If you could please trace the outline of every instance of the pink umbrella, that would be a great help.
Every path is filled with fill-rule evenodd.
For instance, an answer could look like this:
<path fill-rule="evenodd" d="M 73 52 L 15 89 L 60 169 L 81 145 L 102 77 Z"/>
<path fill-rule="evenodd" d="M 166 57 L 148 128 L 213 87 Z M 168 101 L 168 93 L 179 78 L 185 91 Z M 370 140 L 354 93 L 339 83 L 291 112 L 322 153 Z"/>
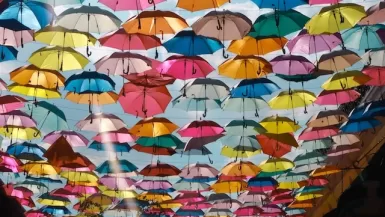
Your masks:
<path fill-rule="evenodd" d="M 155 8 L 155 5 L 164 1 L 166 0 L 150 0 L 152 1 L 146 0 L 136 0 L 132 1 L 122 0 L 99 0 L 99 2 L 105 5 L 115 11 L 135 10 L 137 11 L 140 10 L 144 10 L 152 6 Z"/>
<path fill-rule="evenodd" d="M 206 60 L 198 56 L 190 57 L 185 56 L 173 55 L 168 58 L 161 64 L 157 68 L 158 71 L 164 74 L 166 74 L 178 79 L 185 80 L 195 78 L 203 78 L 215 70 Z"/>
<path fill-rule="evenodd" d="M 37 210 L 30 210 L 26 212 L 25 213 L 25 217 L 48 217 L 51 215 L 41 212 L 43 211 Z"/>
<path fill-rule="evenodd" d="M 1 114 L 0 115 L 0 126 L 2 126 L 3 127 L 8 125 L 22 127 L 36 127 L 37 125 L 36 121 L 33 120 L 29 115 L 22 111 L 18 110 L 14 110 L 9 112 Z"/>
<path fill-rule="evenodd" d="M 311 5 L 320 4 L 336 4 L 340 2 L 342 0 L 309 0 L 309 4 Z"/>
<path fill-rule="evenodd" d="M 109 47 L 121 50 L 147 50 L 156 47 L 161 46 L 161 42 L 159 38 L 155 36 L 146 35 L 138 33 L 130 34 L 129 34 L 122 28 L 114 32 L 108 34 L 99 39 L 100 44 L 103 46 Z"/>
<path fill-rule="evenodd" d="M 268 199 L 267 195 L 265 193 L 261 192 L 245 191 L 238 196 L 238 200 L 244 203 L 251 202 L 257 203 L 261 204 Z"/>
<path fill-rule="evenodd" d="M 350 102 L 354 101 L 360 97 L 360 93 L 354 90 L 333 91 L 331 91 L 323 90 L 318 96 L 316 100 L 315 101 L 316 104 L 321 105 L 339 105 Z"/>
<path fill-rule="evenodd" d="M 118 117 L 116 115 L 104 113 L 98 113 L 96 114 L 91 114 L 84 119 L 80 121 L 76 124 L 76 127 L 81 130 L 92 131 L 100 133 L 101 132 L 106 132 L 115 131 L 126 127 L 126 124 Z"/>
<path fill-rule="evenodd" d="M 24 198 L 31 198 L 29 197 L 33 196 L 33 192 L 27 188 L 23 187 L 14 187 L 14 185 L 12 184 L 7 184 L 3 186 L 3 187 L 7 195 L 10 196 L 19 198 L 23 199 Z"/>
<path fill-rule="evenodd" d="M 270 61 L 271 65 L 272 63 L 273 71 L 278 74 L 289 75 L 306 75 L 312 73 L 315 68 L 314 64 L 309 61 L 309 60 L 302 56 L 290 55 L 282 55 L 276 57 Z"/>
<path fill-rule="evenodd" d="M 385 2 L 383 1 L 380 2 L 370 7 L 366 12 L 367 16 L 362 19 L 358 24 L 361 25 L 370 25 L 379 24 L 385 22 L 385 14 L 384 16 L 385 8 Z"/>
<path fill-rule="evenodd" d="M 197 202 L 207 201 L 206 200 L 206 198 L 198 192 L 184 192 L 186 193 L 181 193 L 176 196 L 173 201 L 179 203 Z"/>
<path fill-rule="evenodd" d="M 136 186 L 142 190 L 147 191 L 157 189 L 162 189 L 164 190 L 172 188 L 172 184 L 168 181 L 164 180 L 140 180 L 134 185 Z"/>
<path fill-rule="evenodd" d="M 361 148 L 360 144 L 354 144 L 352 145 L 342 145 L 334 146 L 327 152 L 327 156 L 334 157 L 335 157 L 360 151 L 361 149 Z"/>
<path fill-rule="evenodd" d="M 213 205 L 211 203 L 205 202 L 191 202 L 190 204 L 190 202 L 186 204 L 181 207 L 181 208 L 186 209 L 190 209 L 194 210 L 199 209 L 207 209 L 212 207 Z"/>
<path fill-rule="evenodd" d="M 150 70 L 140 73 L 132 73 L 127 75 L 123 75 L 124 78 L 128 80 L 132 83 L 136 85 L 142 86 L 153 87 L 169 85 L 174 83 L 176 79 L 170 75 L 164 74 L 162 74 L 155 69 L 150 69 Z"/>
<path fill-rule="evenodd" d="M 260 215 L 263 216 L 270 216 L 268 217 L 275 216 L 280 216 L 285 215 L 285 213 L 279 206 L 272 204 L 268 204 L 270 205 L 265 205 L 261 207 L 263 211 Z"/>
<path fill-rule="evenodd" d="M 340 33 L 331 34 L 327 34 L 313 35 L 308 34 L 307 30 L 302 30 L 298 35 L 289 41 L 286 45 L 291 53 L 312 54 L 317 53 L 323 51 L 330 51 L 342 43 L 342 39 Z"/>
<path fill-rule="evenodd" d="M 33 40 L 34 31 L 30 29 L 21 23 L 17 22 L 17 20 L 8 20 L 9 25 L 7 25 L 15 28 L 13 29 L 21 29 L 20 31 L 16 31 L 11 28 L 0 27 L 0 44 L 9 46 L 18 47 L 23 46 L 23 43 L 27 43 L 33 41 L 34 39 Z"/>
<path fill-rule="evenodd" d="M 157 208 L 151 207 L 143 212 L 146 212 L 144 213 L 159 215 L 160 217 L 161 213 L 163 215 L 173 216 L 175 217 L 175 213 L 172 209 L 168 208 Z"/>
<path fill-rule="evenodd" d="M 193 138 L 202 137 L 215 136 L 220 134 L 224 132 L 225 131 L 223 127 L 222 127 L 214 121 L 203 120 L 201 121 L 194 121 L 188 124 L 181 128 L 178 132 L 182 137 L 195 137 Z"/>
<path fill-rule="evenodd" d="M 3 82 L 5 81 L 0 78 L 0 91 L 3 91 L 8 90 L 6 82 Z"/>
<path fill-rule="evenodd" d="M 235 215 L 240 216 L 255 216 L 262 212 L 262 209 L 256 206 L 248 206 L 244 207 L 241 207 L 237 209 L 234 213 Z"/>
<path fill-rule="evenodd" d="M 151 69 L 152 61 L 148 58 L 139 54 L 132 53 L 128 52 L 115 52 L 110 55 L 102 58 L 95 63 L 96 71 L 106 73 L 109 75 L 122 75 L 132 73 L 140 73 Z"/>
<path fill-rule="evenodd" d="M 10 95 L 3 95 L 5 96 L 0 96 L 0 113 L 4 113 L 12 111 L 17 109 L 24 108 L 24 103 L 28 102 L 23 98 L 18 96 Z"/>
<path fill-rule="evenodd" d="M 187 179 L 191 179 L 201 177 L 205 177 L 210 178 L 217 177 L 219 173 L 219 171 L 212 167 L 206 164 L 201 164 L 197 163 L 195 164 L 191 164 L 187 166 L 184 167 L 179 175 L 181 177 Z"/>
<path fill-rule="evenodd" d="M 72 193 L 74 193 L 84 195 L 91 195 L 96 193 L 100 191 L 99 190 L 97 187 L 90 186 L 72 185 L 68 185 L 68 184 L 64 186 L 64 189 L 70 191 Z"/>
<path fill-rule="evenodd" d="M 24 164 L 19 160 L 8 154 L 3 152 L 0 152 L 0 156 L 2 159 L 1 163 L 0 161 L 0 166 L 6 173 L 7 171 L 10 172 L 17 173 L 22 171 L 20 167 Z"/>
<path fill-rule="evenodd" d="M 378 86 L 384 86 L 385 84 L 385 67 L 371 66 L 367 67 L 366 67 L 361 71 L 365 74 L 367 75 L 372 79 L 367 82 L 366 81 L 365 85 Z"/>
<path fill-rule="evenodd" d="M 126 113 L 141 117 L 148 117 L 163 113 L 172 99 L 172 97 L 168 90 L 165 86 L 152 87 L 148 87 L 135 85 L 131 83 L 125 83 L 120 93 L 119 102 L 123 109 Z"/>
<path fill-rule="evenodd" d="M 336 146 L 337 145 L 350 145 L 361 142 L 361 141 L 360 137 L 354 134 L 338 134 L 340 135 L 333 136 L 332 139 Z"/>
<path fill-rule="evenodd" d="M 105 175 L 99 179 L 99 182 L 110 189 L 126 190 L 130 190 L 135 189 L 135 180 L 132 179 L 128 177 L 118 177 L 106 175 Z"/>
<path fill-rule="evenodd" d="M 227 199 L 229 200 L 225 200 L 214 202 L 214 205 L 213 203 L 212 208 L 219 209 L 238 209 L 242 204 L 241 202 L 235 199 Z"/>
<path fill-rule="evenodd" d="M 43 141 L 44 142 L 49 144 L 53 144 L 58 139 L 63 136 L 72 147 L 76 147 L 87 146 L 87 145 L 89 142 L 89 140 L 81 134 L 74 131 L 68 131 L 62 130 L 64 131 L 54 131 L 44 136 Z"/>
<path fill-rule="evenodd" d="M 92 139 L 98 142 L 103 143 L 116 143 L 114 142 L 121 143 L 125 143 L 132 142 L 136 141 L 137 138 L 129 133 L 129 130 L 126 128 L 122 128 L 116 131 L 111 131 L 107 132 L 99 133 L 95 136 Z"/>
<path fill-rule="evenodd" d="M 302 131 L 298 138 L 300 140 L 307 140 L 305 141 L 312 140 L 316 140 L 325 138 L 337 135 L 340 129 L 334 126 L 328 126 L 326 127 L 309 127 Z"/>
<path fill-rule="evenodd" d="M 276 204 L 274 205 L 283 204 L 290 203 L 294 201 L 294 197 L 290 195 L 284 195 L 280 196 L 271 198 L 270 204 Z"/>
<path fill-rule="evenodd" d="M 55 196 L 63 197 L 66 198 L 70 199 L 74 199 L 81 196 L 80 194 L 76 193 L 74 193 L 64 188 L 57 188 L 59 189 L 55 189 L 50 192 L 50 195 Z"/>

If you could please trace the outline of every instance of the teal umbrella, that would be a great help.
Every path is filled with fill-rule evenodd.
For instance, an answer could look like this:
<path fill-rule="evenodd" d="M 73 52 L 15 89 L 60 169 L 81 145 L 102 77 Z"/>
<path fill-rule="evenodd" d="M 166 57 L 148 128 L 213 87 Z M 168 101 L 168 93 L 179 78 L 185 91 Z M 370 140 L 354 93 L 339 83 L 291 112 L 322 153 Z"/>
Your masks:
<path fill-rule="evenodd" d="M 181 96 L 175 98 L 172 102 L 174 108 L 178 108 L 187 111 L 204 111 L 216 109 L 220 109 L 221 102 L 219 100 L 204 98 L 189 98 Z"/>
<path fill-rule="evenodd" d="M 342 34 L 342 38 L 344 42 L 345 47 L 351 49 L 362 50 L 380 48 L 384 47 L 384 43 L 383 41 L 385 38 L 385 25 L 380 24 L 376 24 L 376 25 L 367 26 L 369 25 L 362 26 L 358 25 L 346 31 Z"/>
<path fill-rule="evenodd" d="M 100 165 L 100 166 L 95 169 L 98 173 L 103 174 L 108 174 L 125 173 L 129 173 L 134 172 L 138 169 L 135 165 L 130 162 L 126 160 L 113 160 L 111 161 L 106 161 Z"/>
<path fill-rule="evenodd" d="M 300 145 L 301 149 L 310 150 L 326 149 L 332 147 L 332 145 L 335 143 L 329 138 L 325 138 L 323 139 L 315 140 L 303 141 Z"/>
<path fill-rule="evenodd" d="M 298 155 L 294 160 L 294 162 L 296 166 L 313 164 L 318 163 L 320 163 L 326 160 L 327 156 L 320 153 L 316 151 L 311 151 L 313 152 L 309 152 L 302 154 Z"/>
<path fill-rule="evenodd" d="M 49 4 L 55 7 L 57 6 L 70 5 L 80 5 L 85 1 L 83 0 L 35 0 L 33 1 Z"/>
<path fill-rule="evenodd" d="M 260 97 L 256 98 L 239 98 L 227 97 L 222 103 L 222 109 L 226 111 L 230 111 L 242 113 L 249 111 L 255 111 L 255 116 L 258 116 L 258 110 L 268 107 L 268 105 L 264 99 Z"/>
<path fill-rule="evenodd" d="M 180 139 L 175 136 L 171 134 L 167 134 L 169 135 L 165 135 L 156 137 L 141 137 L 137 139 L 136 143 L 142 146 L 148 147 L 152 147 L 153 146 L 167 148 L 176 147 L 180 146 L 184 144 Z"/>
<path fill-rule="evenodd" d="M 280 175 L 276 180 L 279 182 L 298 182 L 306 180 L 309 178 L 309 173 L 296 173 L 288 172 L 288 173 Z"/>
<path fill-rule="evenodd" d="M 283 37 L 287 35 L 302 29 L 310 18 L 294 10 L 289 10 L 287 11 L 276 11 L 264 14 L 258 17 L 258 19 L 254 22 L 253 26 L 253 30 L 249 34 L 250 36 L 255 37 L 269 37 L 274 36 Z"/>
<path fill-rule="evenodd" d="M 266 129 L 260 125 L 260 124 L 253 120 L 248 120 L 244 119 L 246 120 L 233 120 L 225 126 L 225 128 L 227 135 L 244 136 L 254 136 L 258 134 L 262 134 L 266 132 Z"/>
<path fill-rule="evenodd" d="M 31 117 L 38 122 L 40 130 L 46 132 L 58 131 L 63 130 L 69 130 L 69 127 L 67 123 L 66 117 L 63 111 L 56 106 L 52 104 L 45 101 L 41 101 L 39 102 L 35 102 L 32 104 L 28 104 L 28 109 L 31 113 Z"/>

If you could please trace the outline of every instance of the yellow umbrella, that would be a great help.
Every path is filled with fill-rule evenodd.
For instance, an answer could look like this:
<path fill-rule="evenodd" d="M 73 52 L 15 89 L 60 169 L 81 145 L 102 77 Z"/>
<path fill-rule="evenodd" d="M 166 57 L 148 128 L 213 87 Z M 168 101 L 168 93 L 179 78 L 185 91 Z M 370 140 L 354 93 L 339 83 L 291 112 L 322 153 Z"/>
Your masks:
<path fill-rule="evenodd" d="M 129 190 L 115 190 L 107 189 L 109 190 L 104 190 L 102 193 L 105 195 L 112 197 L 115 197 L 120 199 L 131 198 L 135 198 L 137 197 L 137 193 L 135 191 Z"/>
<path fill-rule="evenodd" d="M 183 206 L 182 204 L 177 202 L 173 202 L 173 200 L 169 200 L 171 201 L 164 201 L 164 202 L 152 205 L 152 207 L 156 208 L 160 208 L 167 209 L 165 208 L 173 209 L 178 208 Z"/>
<path fill-rule="evenodd" d="M 72 92 L 68 92 L 65 98 L 70 101 L 79 104 L 87 104 L 98 105 L 115 104 L 119 97 L 115 92 L 109 91 L 111 92 L 106 92 L 98 94 L 90 93 L 82 93 L 80 94 Z"/>
<path fill-rule="evenodd" d="M 177 129 L 179 127 L 167 119 L 166 118 L 152 117 L 151 118 L 147 118 L 143 119 L 136 124 L 129 130 L 130 134 L 141 137 L 143 136 L 146 137 L 156 137 L 164 135 L 170 134 Z"/>
<path fill-rule="evenodd" d="M 367 75 L 362 73 L 361 71 L 355 70 L 354 71 L 350 71 L 340 72 L 335 74 L 326 81 L 323 83 L 322 88 L 326 90 L 343 90 L 352 88 L 363 85 L 372 79 Z"/>
<path fill-rule="evenodd" d="M 272 173 L 286 171 L 291 169 L 295 166 L 293 162 L 287 159 L 283 158 L 271 158 L 273 159 L 269 159 L 260 163 L 259 168 L 264 172 Z"/>
<path fill-rule="evenodd" d="M 10 73 L 10 79 L 18 84 L 22 85 L 26 85 L 41 86 L 48 89 L 53 89 L 64 86 L 65 78 L 65 77 L 61 75 L 58 71 L 53 70 L 41 69 L 33 65 L 29 65 L 27 66 L 21 67 L 15 70 Z"/>
<path fill-rule="evenodd" d="M 172 12 L 168 11 L 163 11 L 155 10 L 153 11 L 143 11 L 136 16 L 131 18 L 123 24 L 123 27 L 127 33 L 139 33 L 148 35 L 165 34 L 174 34 L 188 27 L 187 22 L 180 16 Z"/>
<path fill-rule="evenodd" d="M 102 194 L 96 193 L 88 197 L 81 203 L 80 207 L 82 210 L 82 207 L 85 211 L 90 210 L 97 211 L 99 208 L 99 212 L 104 210 L 108 208 L 113 202 L 113 198 Z"/>
<path fill-rule="evenodd" d="M 316 169 L 310 173 L 311 178 L 312 177 L 316 177 L 330 175 L 332 174 L 341 172 L 341 169 L 335 166 L 331 165 L 327 165 Z"/>
<path fill-rule="evenodd" d="M 41 133 L 40 132 L 37 128 L 33 127 L 26 127 L 28 128 L 23 127 L 8 125 L 6 126 L 4 126 L 0 127 L 0 135 L 2 135 L 8 138 L 14 139 L 29 140 L 36 139 L 41 137 Z"/>
<path fill-rule="evenodd" d="M 140 194 L 137 197 L 138 200 L 151 201 L 155 202 L 156 203 L 160 203 L 165 201 L 172 200 L 172 198 L 169 194 L 159 193 L 144 192 Z"/>
<path fill-rule="evenodd" d="M 306 106 L 312 104 L 316 99 L 316 98 L 315 94 L 309 91 L 303 90 L 291 90 L 289 91 L 283 91 L 273 98 L 268 102 L 270 108 L 275 109 L 292 109 L 301 107 L 305 107 L 306 109 Z"/>
<path fill-rule="evenodd" d="M 287 189 L 291 190 L 301 188 L 301 185 L 297 182 L 279 182 L 278 188 L 281 189 Z"/>
<path fill-rule="evenodd" d="M 44 98 L 48 99 L 53 98 L 61 98 L 61 95 L 59 91 L 55 88 L 49 89 L 42 86 L 36 85 L 20 85 L 16 83 L 13 83 L 8 86 L 9 91 L 12 92 L 20 94 L 37 98 Z"/>
<path fill-rule="evenodd" d="M 48 175 L 57 175 L 59 170 L 60 169 L 56 168 L 48 163 L 49 162 L 41 161 L 35 161 L 33 162 L 29 162 L 25 164 L 22 166 L 23 170 L 27 172 L 30 175 L 35 175 L 39 176 Z"/>
<path fill-rule="evenodd" d="M 98 187 L 99 185 L 99 183 L 97 182 L 88 182 L 84 181 L 86 182 L 78 181 L 67 181 L 67 184 L 72 185 L 84 186 L 93 187 Z"/>
<path fill-rule="evenodd" d="M 221 155 L 231 158 L 249 158 L 256 155 L 261 153 L 261 150 L 251 151 L 236 150 L 228 146 L 224 146 L 221 150 Z"/>
<path fill-rule="evenodd" d="M 78 31 L 73 29 L 70 30 L 60 26 L 48 26 L 36 32 L 34 35 L 35 40 L 52 46 L 69 47 L 84 47 L 90 45 L 95 45 L 97 39 L 89 33 L 83 32 Z"/>
<path fill-rule="evenodd" d="M 250 79 L 257 78 L 265 76 L 270 73 L 272 73 L 272 65 L 266 60 L 261 57 L 253 56 L 237 56 L 233 58 L 228 60 L 227 60 L 221 64 L 218 68 L 219 74 L 230 78 L 239 79 Z"/>
<path fill-rule="evenodd" d="M 333 34 L 352 27 L 356 25 L 362 18 L 366 16 L 366 13 L 364 7 L 360 5 L 351 3 L 339 3 L 331 6 L 323 7 L 318 14 L 312 17 L 305 26 L 309 33 L 314 35 L 326 33 L 329 34 Z"/>
<path fill-rule="evenodd" d="M 207 1 L 197 0 L 178 0 L 177 7 L 193 12 L 203 10 L 214 8 L 218 8 L 224 4 L 230 2 L 230 0 L 211 0 Z"/>
<path fill-rule="evenodd" d="M 295 196 L 295 198 L 297 201 L 301 201 L 314 199 L 322 197 L 324 195 L 320 192 L 313 192 L 309 193 L 300 193 Z"/>
<path fill-rule="evenodd" d="M 244 38 L 237 40 L 233 40 L 230 44 L 227 50 L 235 54 L 244 56 L 257 55 L 265 55 L 272 52 L 283 49 L 284 45 L 289 41 L 285 38 L 276 37 L 257 39 L 250 36 L 245 36 Z"/>
<path fill-rule="evenodd" d="M 297 200 L 288 205 L 288 208 L 299 209 L 304 209 L 311 208 L 315 205 L 312 204 L 314 204 L 314 200 L 298 201 Z"/>
<path fill-rule="evenodd" d="M 85 171 L 79 172 L 81 171 L 64 171 L 60 173 L 60 176 L 68 180 L 68 181 L 77 182 L 96 182 L 100 179 L 99 178 L 94 172 Z"/>
<path fill-rule="evenodd" d="M 55 46 L 56 47 L 45 47 L 33 52 L 28 61 L 38 67 L 44 69 L 48 69 L 60 71 L 80 70 L 84 68 L 89 62 L 89 60 L 81 54 L 71 48 L 63 48 Z"/>
<path fill-rule="evenodd" d="M 232 162 L 228 164 L 221 170 L 222 174 L 226 175 L 227 176 L 253 176 L 251 177 L 258 175 L 258 174 L 261 170 L 260 168 L 251 162 L 247 161 L 241 161 L 239 162 Z"/>
<path fill-rule="evenodd" d="M 278 134 L 291 133 L 296 131 L 301 128 L 298 124 L 289 118 L 282 116 L 275 115 L 268 117 L 264 118 L 261 122 L 259 122 L 261 126 L 263 126 L 267 131 L 267 133 Z"/>
<path fill-rule="evenodd" d="M 238 193 L 243 191 L 247 189 L 247 182 L 243 181 L 218 181 L 211 186 L 211 189 L 216 193 Z"/>
<path fill-rule="evenodd" d="M 71 202 L 57 199 L 41 198 L 40 197 L 37 201 L 41 204 L 43 205 L 52 206 L 67 206 L 71 204 Z"/>

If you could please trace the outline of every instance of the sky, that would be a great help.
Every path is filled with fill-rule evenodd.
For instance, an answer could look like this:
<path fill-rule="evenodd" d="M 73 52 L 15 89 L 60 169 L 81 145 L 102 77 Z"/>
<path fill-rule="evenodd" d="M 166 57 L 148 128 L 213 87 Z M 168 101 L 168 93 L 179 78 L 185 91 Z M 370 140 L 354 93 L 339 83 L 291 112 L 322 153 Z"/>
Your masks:
<path fill-rule="evenodd" d="M 103 161 L 117 157 L 126 159 L 136 165 L 140 169 L 151 162 L 151 156 L 146 154 L 139 153 L 134 150 L 127 154 L 119 154 L 111 153 L 84 148 L 76 148 L 75 150 L 87 156 L 96 165 L 100 165 Z M 62 99 L 49 100 L 64 111 L 67 117 L 68 124 L 73 130 L 77 130 L 74 126 L 78 121 L 89 115 L 88 110 L 88 105 L 79 105 L 71 102 L 64 99 L 66 92 L 62 91 Z M 46 45 L 35 42 L 27 44 L 19 50 L 18 60 L 0 64 L 0 77 L 10 85 L 8 73 L 14 69 L 27 64 L 28 57 L 36 50 Z M 234 12 L 239 12 L 244 14 L 254 22 L 258 16 L 271 10 L 261 10 L 253 3 L 249 0 L 232 0 L 230 4 L 225 4 L 221 9 L 230 10 Z M 181 127 L 190 122 L 195 120 L 196 116 L 196 112 L 187 112 L 172 107 L 172 103 L 170 103 L 165 113 L 157 116 L 165 117 Z M 169 10 L 174 12 L 185 18 L 190 25 L 209 11 L 196 12 L 192 13 L 175 7 L 178 0 L 167 0 L 156 7 L 160 10 Z M 214 111 L 209 111 L 205 119 L 214 121 L 223 126 L 235 119 L 242 119 L 242 114 L 218 110 Z M 127 125 L 127 127 L 132 127 L 139 119 L 129 114 L 125 114 L 119 103 L 114 105 L 104 106 L 99 110 L 108 113 L 112 113 L 120 117 Z M 328 107 L 312 105 L 308 107 L 308 114 L 304 114 L 304 108 L 294 110 L 295 118 L 301 126 L 305 125 L 307 120 L 315 113 L 326 109 L 335 109 L 336 107 Z M 210 158 L 214 161 L 213 166 L 219 169 L 231 161 L 219 154 L 222 146 L 221 142 L 215 142 L 207 146 L 213 154 Z M 116 50 L 103 47 L 102 49 L 98 44 L 91 48 L 92 54 L 89 58 L 91 63 L 87 65 L 84 69 L 86 71 L 95 69 L 93 63 Z M 276 114 L 292 118 L 292 110 L 276 110 L 264 109 L 259 111 L 260 117 L 258 118 L 254 116 L 254 112 L 247 113 L 245 118 L 259 121 L 268 116 Z M 321 91 L 321 85 L 330 76 L 322 76 L 319 78 L 305 83 L 305 89 L 314 92 L 317 96 Z M 174 165 L 180 168 L 184 167 L 188 162 L 186 158 L 178 154 L 171 157 L 161 157 L 160 160 Z M 222 58 L 222 51 L 218 51 L 213 55 L 202 55 L 206 60 L 216 68 L 227 59 Z M 323 6 L 301 6 L 296 9 L 303 14 L 310 17 L 317 13 Z M 168 89 L 174 98 L 181 95 L 180 90 L 184 82 L 178 81 L 172 85 L 168 85 Z M 219 76 L 216 70 L 208 77 L 223 80 L 230 88 L 240 81 L 226 78 Z M 137 14 L 136 10 L 131 12 L 117 12 L 115 13 L 123 23 L 129 18 Z M 287 90 L 289 83 L 284 81 L 277 77 L 273 76 L 267 76 L 273 81 L 283 90 Z M 351 2 L 358 3 L 367 7 L 379 2 L 378 0 L 358 1 L 350 0 L 342 2 Z M 210 163 L 206 156 L 192 156 L 190 162 Z M 159 61 L 165 60 L 170 55 L 162 46 L 159 50 Z M 257 165 L 268 157 L 262 154 L 249 159 Z M 113 78 L 116 83 L 116 91 L 118 94 L 122 86 L 122 77 Z M 87 0 L 83 3 L 99 6 L 104 9 L 110 10 L 95 0 Z M 154 59 L 155 54 L 154 49 L 150 51 L 136 52 Z M 278 55 L 282 54 L 282 51 L 278 51 L 263 57 L 269 60 Z M 302 151 L 295 150 L 285 157 L 292 159 Z M 55 7 L 55 13 L 59 14 L 69 7 Z M 81 71 L 63 72 L 62 74 L 67 78 L 74 73 L 80 73 Z M 301 84 L 290 83 L 292 89 L 302 89 Z M 82 131 L 81 133 L 90 139 L 95 133 Z M 2 148 L 5 149 L 9 144 L 9 140 L 3 139 Z M 86 48 L 76 49 L 86 56 Z M 363 64 L 357 64 L 351 69 L 360 69 Z M 264 99 L 269 100 L 280 92 L 279 91 Z M 314 56 L 308 57 L 312 61 L 316 61 Z M 172 37 L 165 37 L 164 42 Z M 198 116 L 203 118 L 201 112 Z M 46 144 L 41 145 L 47 148 Z M 8 94 L 3 91 L 3 95 Z M 297 133 L 302 132 L 302 128 Z M 38 140 L 33 142 L 41 142 Z"/>

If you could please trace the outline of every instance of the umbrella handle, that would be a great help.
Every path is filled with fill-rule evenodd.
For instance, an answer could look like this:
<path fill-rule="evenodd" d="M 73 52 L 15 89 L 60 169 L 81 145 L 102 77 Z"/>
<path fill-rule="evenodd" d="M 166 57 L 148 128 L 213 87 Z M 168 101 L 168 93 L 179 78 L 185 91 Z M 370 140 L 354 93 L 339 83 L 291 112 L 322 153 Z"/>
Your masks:
<path fill-rule="evenodd" d="M 257 111 L 256 109 L 254 116 L 255 114 L 255 117 L 259 117 L 258 109 Z"/>
<path fill-rule="evenodd" d="M 91 100 L 89 100 L 89 113 L 92 114 L 92 109 Z"/>
<path fill-rule="evenodd" d="M 37 133 L 36 131 L 33 135 L 35 136 L 33 137 L 37 137 L 40 133 L 39 130 Z"/>
<path fill-rule="evenodd" d="M 226 59 L 230 56 L 227 54 L 226 55 L 225 49 L 223 49 L 223 53 L 222 54 L 225 59 Z"/>
<path fill-rule="evenodd" d="M 159 55 L 157 48 L 156 47 L 155 54 L 155 59 L 158 59 Z"/>
<path fill-rule="evenodd" d="M 206 108 L 203 114 L 203 117 L 206 117 L 207 115 L 207 110 Z"/>
<path fill-rule="evenodd" d="M 217 30 L 222 30 L 223 29 L 221 24 L 218 18 L 217 21 L 217 28 L 216 26 Z"/>
<path fill-rule="evenodd" d="M 213 164 L 214 163 L 212 159 L 211 159 L 209 155 L 208 157 L 210 164 Z"/>
<path fill-rule="evenodd" d="M 247 97 L 248 95 L 248 90 L 247 88 L 245 93 L 242 93 L 242 96 Z"/>
<path fill-rule="evenodd" d="M 90 51 L 89 47 L 87 44 L 86 52 L 88 57 L 90 57 L 92 55 L 92 51 Z"/>

